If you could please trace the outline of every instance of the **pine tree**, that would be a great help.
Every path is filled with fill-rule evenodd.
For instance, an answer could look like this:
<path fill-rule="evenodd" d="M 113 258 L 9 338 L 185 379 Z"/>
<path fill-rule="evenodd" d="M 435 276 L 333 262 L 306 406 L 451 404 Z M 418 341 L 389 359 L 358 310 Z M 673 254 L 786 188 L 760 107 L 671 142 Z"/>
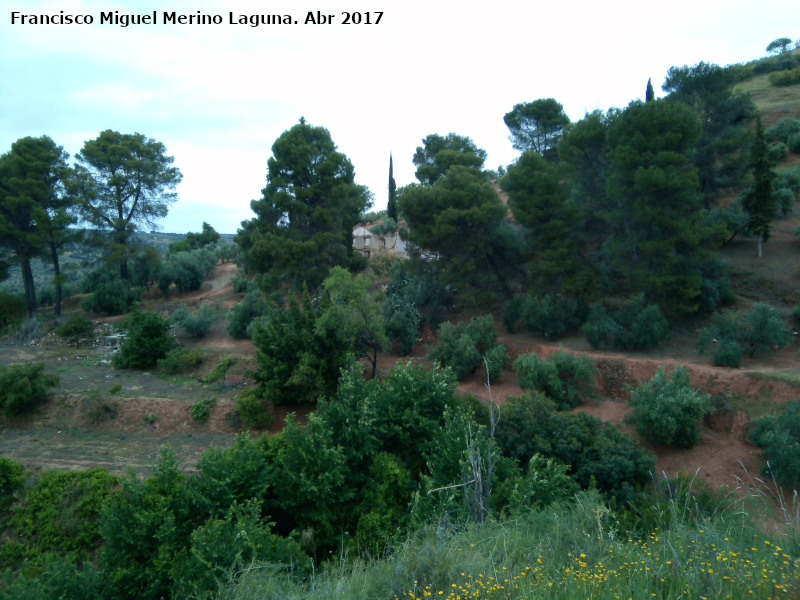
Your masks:
<path fill-rule="evenodd" d="M 756 124 L 756 134 L 751 153 L 751 166 L 753 174 L 753 186 L 744 197 L 742 204 L 749 215 L 748 228 L 750 232 L 758 237 L 758 258 L 763 256 L 763 245 L 770 237 L 771 222 L 776 215 L 776 204 L 773 189 L 773 181 L 775 176 L 772 170 L 771 162 L 768 156 L 768 148 L 762 124 L 759 117 Z"/>
<path fill-rule="evenodd" d="M 395 196 L 396 192 L 396 184 L 393 175 L 393 162 L 391 152 L 390 155 L 389 175 L 388 188 L 388 197 L 387 212 L 388 216 L 396 222 L 398 221 L 397 208 Z"/>

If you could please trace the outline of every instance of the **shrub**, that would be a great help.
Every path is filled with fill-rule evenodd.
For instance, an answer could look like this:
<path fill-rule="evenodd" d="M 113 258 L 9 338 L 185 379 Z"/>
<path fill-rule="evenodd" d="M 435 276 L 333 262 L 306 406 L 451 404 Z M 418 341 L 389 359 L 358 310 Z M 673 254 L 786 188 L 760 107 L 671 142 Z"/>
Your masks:
<path fill-rule="evenodd" d="M 252 322 L 256 317 L 260 317 L 266 313 L 268 306 L 261 293 L 258 289 L 254 289 L 247 292 L 241 301 L 230 310 L 227 315 L 227 331 L 230 336 L 237 339 L 241 339 L 250 337 L 250 326 Z"/>
<path fill-rule="evenodd" d="M 205 248 L 188 251 L 180 251 L 168 254 L 162 266 L 158 282 L 158 286 L 164 295 L 168 295 L 171 284 L 175 284 L 179 292 L 183 293 L 199 289 L 205 279 L 215 268 L 217 261 L 216 255 L 211 251 Z"/>
<path fill-rule="evenodd" d="M 77 349 L 80 345 L 80 340 L 94 337 L 94 328 L 93 324 L 90 320 L 80 316 L 74 316 L 69 318 L 66 322 L 54 331 L 57 335 L 70 343 L 74 343 Z"/>
<path fill-rule="evenodd" d="M 163 359 L 175 344 L 174 338 L 169 335 L 170 324 L 154 312 L 136 312 L 128 316 L 120 322 L 118 327 L 128 332 L 120 350 L 114 357 L 113 363 L 116 368 L 124 368 L 145 369 L 155 367 L 159 359 Z"/>
<path fill-rule="evenodd" d="M 656 347 L 669 337 L 669 325 L 657 305 L 647 304 L 642 293 L 632 298 L 611 314 L 601 302 L 591 307 L 588 318 L 580 330 L 593 348 L 608 348 L 624 350 L 642 350 Z"/>
<path fill-rule="evenodd" d="M 231 366 L 236 362 L 235 357 L 223 357 L 214 368 L 201 379 L 202 382 L 208 384 L 213 383 L 224 377 Z"/>
<path fill-rule="evenodd" d="M 800 133 L 795 133 L 789 137 L 787 141 L 787 145 L 790 151 L 795 154 L 800 154 Z"/>
<path fill-rule="evenodd" d="M 560 338 L 569 331 L 577 329 L 585 321 L 587 314 L 587 308 L 585 304 L 577 299 L 558 295 L 548 295 L 541 296 L 527 296 L 522 305 L 520 318 L 527 329 L 542 336 L 551 341 Z"/>
<path fill-rule="evenodd" d="M 202 353 L 197 349 L 189 350 L 182 348 L 174 348 L 167 352 L 164 358 L 156 360 L 158 369 L 168 374 L 177 374 L 189 371 L 202 363 L 203 359 Z"/>
<path fill-rule="evenodd" d="M 206 400 L 197 402 L 190 407 L 190 414 L 193 419 L 199 423 L 205 423 L 210 417 L 211 408 L 213 405 L 213 401 Z"/>
<path fill-rule="evenodd" d="M 135 302 L 140 298 L 140 294 L 136 291 L 131 290 L 130 285 L 118 277 L 101 281 L 94 289 L 92 295 L 83 301 L 81 305 L 84 311 L 92 313 L 105 313 L 113 315 L 123 314 L 128 311 Z"/>
<path fill-rule="evenodd" d="M 677 366 L 670 380 L 662 367 L 653 378 L 632 391 L 631 402 L 633 409 L 632 421 L 636 424 L 637 432 L 646 439 L 653 442 L 685 448 L 690 448 L 696 445 L 700 439 L 698 425 L 701 418 L 710 408 L 708 396 L 692 389 L 687 371 L 683 367 Z"/>
<path fill-rule="evenodd" d="M 246 273 L 240 270 L 234 276 L 231 281 L 232 283 L 232 288 L 234 293 L 246 293 L 257 288 L 255 284 L 249 280 Z"/>
<path fill-rule="evenodd" d="M 771 85 L 781 87 L 790 86 L 800 84 L 800 67 L 796 67 L 790 70 L 771 73 L 768 78 Z"/>
<path fill-rule="evenodd" d="M 743 358 L 744 350 L 740 344 L 733 340 L 723 340 L 714 354 L 711 362 L 715 366 L 734 368 L 740 368 Z"/>
<path fill-rule="evenodd" d="M 775 142 L 769 146 L 767 152 L 767 156 L 771 162 L 775 163 L 779 162 L 786 157 L 789 151 L 786 143 L 782 142 Z"/>
<path fill-rule="evenodd" d="M 551 458 L 570 467 L 568 472 L 572 480 L 582 488 L 595 487 L 622 504 L 628 504 L 636 497 L 636 488 L 648 482 L 656 459 L 640 447 L 635 440 L 615 427 L 585 413 L 569 413 L 557 412 L 552 402 L 543 396 L 527 396 L 507 399 L 501 407 L 495 438 L 504 456 L 517 460 L 525 468 L 536 453 L 545 458 Z"/>
<path fill-rule="evenodd" d="M 191 313 L 185 305 L 182 305 L 174 312 L 172 320 L 180 328 L 188 335 L 199 338 L 204 337 L 215 323 L 219 320 L 220 316 L 218 307 L 214 308 L 207 304 L 203 304 L 195 313 Z"/>
<path fill-rule="evenodd" d="M 759 447 L 763 449 L 763 458 L 765 462 L 762 471 L 766 477 L 774 477 L 779 484 L 786 487 L 796 489 L 800 481 L 800 399 L 796 399 L 787 405 L 782 414 L 760 417 L 753 420 L 750 432 L 750 438 Z"/>
<path fill-rule="evenodd" d="M 765 130 L 765 137 L 768 143 L 781 142 L 788 142 L 788 140 L 792 135 L 800 133 L 800 120 L 796 118 L 784 118 L 779 120 L 777 124 Z"/>
<path fill-rule="evenodd" d="M 742 352 L 746 350 L 749 357 L 753 357 L 757 353 L 764 353 L 774 349 L 779 349 L 785 347 L 791 343 L 793 339 L 788 327 L 779 314 L 773 307 L 762 303 L 756 303 L 749 312 L 729 310 L 714 314 L 711 324 L 700 332 L 697 344 L 697 348 L 700 353 L 705 352 L 713 343 L 718 342 L 721 346 L 728 345 L 732 348 L 728 351 L 734 353 L 733 343 L 742 348 Z"/>
<path fill-rule="evenodd" d="M 596 391 L 593 363 L 588 357 L 571 354 L 560 349 L 545 361 L 535 354 L 522 355 L 515 363 L 514 367 L 519 377 L 519 384 L 522 389 L 541 392 L 553 401 L 558 411 L 575 407 L 593 397 Z"/>
<path fill-rule="evenodd" d="M 258 429 L 266 427 L 271 421 L 265 400 L 261 397 L 256 389 L 247 389 L 238 398 L 236 412 L 245 426 L 254 429 Z"/>
<path fill-rule="evenodd" d="M 796 198 L 794 192 L 787 188 L 780 188 L 774 190 L 773 198 L 779 207 L 781 216 L 785 216 L 792 212 Z"/>
<path fill-rule="evenodd" d="M 24 298 L 20 295 L 13 294 L 0 290 L 0 334 L 11 326 L 23 320 L 28 312 L 27 305 Z"/>
<path fill-rule="evenodd" d="M 475 317 L 468 323 L 457 324 L 447 323 L 442 324 L 439 331 L 439 343 L 430 354 L 431 359 L 438 362 L 443 366 L 451 368 L 458 379 L 465 377 L 484 365 L 484 357 L 491 358 L 491 363 L 489 369 L 489 380 L 494 382 L 493 376 L 499 377 L 502 368 L 508 364 L 508 356 L 504 345 L 495 342 L 496 334 L 493 319 L 490 314 L 480 317 Z M 502 346 L 502 350 L 496 349 Z"/>
<path fill-rule="evenodd" d="M 27 363 L 22 365 L 0 366 L 0 411 L 4 416 L 9 417 L 23 413 L 40 403 L 46 402 L 50 397 L 50 389 L 58 385 L 58 377 L 43 373 L 45 365 L 41 363 Z"/>
<path fill-rule="evenodd" d="M 419 338 L 423 317 L 420 310 L 411 299 L 405 296 L 395 294 L 387 297 L 383 306 L 384 324 L 387 337 L 394 342 L 399 342 L 399 351 L 401 355 L 408 355 Z"/>
<path fill-rule="evenodd" d="M 22 465 L 13 460 L 4 457 L 0 457 L 0 524 L 4 516 L 4 512 L 12 505 L 18 492 L 22 489 L 25 479 L 24 471 Z"/>

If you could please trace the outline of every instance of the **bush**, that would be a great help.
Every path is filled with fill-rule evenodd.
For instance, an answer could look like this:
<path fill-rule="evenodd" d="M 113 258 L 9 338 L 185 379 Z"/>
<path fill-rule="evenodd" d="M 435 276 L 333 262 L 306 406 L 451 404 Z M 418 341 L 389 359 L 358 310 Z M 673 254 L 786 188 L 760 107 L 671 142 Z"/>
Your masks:
<path fill-rule="evenodd" d="M 653 378 L 632 391 L 631 404 L 633 411 L 631 421 L 635 423 L 637 432 L 649 441 L 684 448 L 691 448 L 701 441 L 698 426 L 700 420 L 710 407 L 708 396 L 692 389 L 687 371 L 683 367 L 677 366 L 670 380 L 662 367 Z"/>
<path fill-rule="evenodd" d="M 266 313 L 268 306 L 261 293 L 258 289 L 253 289 L 245 294 L 241 302 L 235 305 L 227 314 L 227 331 L 230 336 L 237 339 L 241 339 L 250 337 L 250 325 L 254 319 L 263 315 Z"/>
<path fill-rule="evenodd" d="M 800 133 L 800 120 L 796 118 L 784 118 L 779 120 L 777 124 L 765 130 L 765 137 L 768 143 L 781 142 L 786 143 L 792 135 Z"/>
<path fill-rule="evenodd" d="M 106 313 L 112 315 L 125 314 L 141 296 L 139 292 L 131 289 L 129 284 L 118 277 L 109 276 L 105 274 L 98 277 L 91 275 L 86 278 L 90 281 L 87 285 L 91 285 L 91 281 L 98 280 L 97 284 L 89 290 L 93 292 L 90 297 L 84 300 L 81 305 L 84 311 L 91 313 Z"/>
<path fill-rule="evenodd" d="M 158 369 L 168 374 L 177 374 L 189 371 L 202 363 L 203 359 L 202 353 L 198 349 L 188 350 L 181 348 L 174 348 L 167 352 L 164 358 L 156 360 Z"/>
<path fill-rule="evenodd" d="M 733 368 L 740 368 L 743 358 L 744 350 L 738 342 L 731 340 L 723 340 L 714 354 L 712 358 L 712 365 Z"/>
<path fill-rule="evenodd" d="M 568 472 L 572 480 L 583 489 L 595 487 L 625 506 L 635 499 L 636 489 L 649 481 L 655 458 L 639 446 L 635 440 L 615 427 L 585 413 L 569 413 L 557 412 L 552 402 L 543 396 L 527 396 L 507 399 L 501 407 L 495 438 L 504 456 L 517 460 L 525 469 L 533 456 L 538 454 L 545 458 L 551 458 L 570 467 Z"/>
<path fill-rule="evenodd" d="M 528 295 L 515 297 L 505 306 L 503 320 L 508 332 L 513 332 L 516 321 L 521 321 L 528 330 L 541 335 L 550 341 L 560 338 L 569 331 L 576 329 L 585 321 L 587 314 L 587 306 L 578 299 L 557 295 L 546 294 L 541 296 L 534 296 Z"/>
<path fill-rule="evenodd" d="M 191 313 L 185 305 L 181 305 L 174 313 L 172 319 L 174 323 L 188 335 L 199 338 L 204 337 L 212 327 L 220 318 L 219 308 L 213 308 L 208 304 L 203 304 L 195 313 Z"/>
<path fill-rule="evenodd" d="M 0 457 L 0 525 L 5 512 L 13 503 L 18 492 L 22 490 L 25 479 L 24 471 L 22 465 L 10 459 L 4 457 Z"/>
<path fill-rule="evenodd" d="M 796 67 L 790 70 L 771 73 L 768 78 L 771 85 L 778 87 L 790 86 L 800 84 L 800 67 Z"/>
<path fill-rule="evenodd" d="M 535 354 L 522 355 L 515 363 L 514 367 L 519 377 L 519 384 L 522 389 L 541 392 L 553 401 L 558 410 L 573 408 L 594 397 L 596 390 L 593 362 L 586 356 L 577 356 L 560 349 L 545 361 Z"/>
<path fill-rule="evenodd" d="M 168 295 L 171 284 L 175 284 L 179 292 L 183 293 L 199 289 L 205 279 L 214 269 L 217 263 L 217 257 L 213 252 L 205 248 L 188 251 L 180 251 L 168 254 L 162 266 L 158 282 L 158 286 L 164 295 Z"/>
<path fill-rule="evenodd" d="M 206 400 L 197 402 L 190 407 L 190 414 L 193 419 L 199 423 L 205 423 L 210 417 L 211 408 L 213 405 L 213 401 Z"/>
<path fill-rule="evenodd" d="M 0 366 L 0 412 L 6 417 L 17 415 L 29 410 L 36 405 L 47 401 L 50 397 L 50 388 L 57 387 L 59 380 L 57 376 L 44 374 L 45 365 L 40 363 L 27 363 L 22 365 Z"/>
<path fill-rule="evenodd" d="M 669 325 L 657 305 L 647 304 L 642 293 L 629 300 L 616 311 L 609 313 L 601 302 L 591 307 L 588 318 L 580 330 L 593 348 L 609 348 L 623 350 L 642 350 L 656 347 L 669 337 Z"/>
<path fill-rule="evenodd" d="M 80 340 L 94 338 L 94 328 L 93 324 L 90 320 L 80 316 L 72 316 L 64 324 L 56 329 L 55 332 L 58 336 L 70 343 L 74 343 L 77 349 L 80 345 Z"/>
<path fill-rule="evenodd" d="M 261 397 L 256 389 L 249 389 L 242 392 L 238 398 L 236 412 L 245 426 L 254 429 L 260 429 L 269 425 L 271 421 L 266 401 Z"/>
<path fill-rule="evenodd" d="M 442 324 L 439 331 L 439 343 L 430 354 L 430 359 L 439 362 L 442 366 L 451 368 L 458 380 L 472 373 L 484 364 L 484 357 L 491 358 L 491 363 L 489 369 L 489 381 L 495 381 L 499 377 L 503 367 L 508 365 L 508 356 L 504 345 L 495 342 L 496 334 L 492 315 L 487 315 L 480 317 L 475 317 L 468 323 L 457 324 L 447 323 Z"/>
<path fill-rule="evenodd" d="M 10 293 L 0 290 L 0 333 L 4 332 L 10 327 L 18 323 L 24 319 L 28 312 L 27 305 L 23 296 Z"/>
<path fill-rule="evenodd" d="M 768 159 L 773 163 L 777 163 L 787 156 L 789 151 L 786 143 L 782 142 L 775 142 L 768 147 L 767 154 Z"/>
<path fill-rule="evenodd" d="M 222 358 L 214 368 L 201 379 L 202 383 L 208 384 L 213 383 L 224 377 L 231 366 L 235 363 L 236 359 L 230 356 Z"/>
<path fill-rule="evenodd" d="M 763 474 L 768 477 L 774 477 L 779 484 L 790 489 L 796 489 L 800 482 L 800 399 L 796 399 L 787 405 L 782 414 L 770 416 L 765 416 L 754 419 L 751 426 L 750 435 L 751 440 L 759 447 L 763 449 L 763 458 L 765 463 L 762 469 Z"/>
<path fill-rule="evenodd" d="M 122 320 L 117 327 L 128 332 L 120 350 L 114 357 L 113 363 L 116 368 L 124 368 L 145 369 L 155 367 L 159 359 L 165 358 L 167 354 L 175 345 L 175 340 L 169 334 L 170 324 L 156 313 L 137 311 Z"/>
<path fill-rule="evenodd" d="M 795 154 L 800 154 L 800 133 L 795 133 L 789 137 L 787 141 L 787 145 L 790 151 Z"/>
<path fill-rule="evenodd" d="M 419 339 L 423 316 L 420 310 L 411 299 L 402 295 L 394 294 L 387 296 L 383 306 L 385 332 L 389 339 L 399 343 L 399 354 L 404 355 L 409 354 Z"/>

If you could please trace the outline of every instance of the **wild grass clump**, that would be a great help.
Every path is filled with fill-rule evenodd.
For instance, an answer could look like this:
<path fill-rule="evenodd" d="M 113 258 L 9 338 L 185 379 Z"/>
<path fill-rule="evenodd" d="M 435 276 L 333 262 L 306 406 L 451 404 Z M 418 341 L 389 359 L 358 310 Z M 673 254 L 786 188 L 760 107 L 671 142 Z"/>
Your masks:
<path fill-rule="evenodd" d="M 744 502 L 713 493 L 706 511 L 689 506 L 696 490 L 691 479 L 659 487 L 674 490 L 654 513 L 651 530 L 638 534 L 622 530 L 618 514 L 610 510 L 595 491 L 578 493 L 572 503 L 551 506 L 512 521 L 463 526 L 442 519 L 413 534 L 408 541 L 382 560 L 367 562 L 340 556 L 304 584 L 271 575 L 268 567 L 255 565 L 243 572 L 235 583 L 220 590 L 219 598 L 240 600 L 273 597 L 293 599 L 332 599 L 413 598 L 530 600 L 588 598 L 755 598 L 798 597 L 798 560 L 789 551 L 786 535 L 766 536 L 756 528 Z"/>

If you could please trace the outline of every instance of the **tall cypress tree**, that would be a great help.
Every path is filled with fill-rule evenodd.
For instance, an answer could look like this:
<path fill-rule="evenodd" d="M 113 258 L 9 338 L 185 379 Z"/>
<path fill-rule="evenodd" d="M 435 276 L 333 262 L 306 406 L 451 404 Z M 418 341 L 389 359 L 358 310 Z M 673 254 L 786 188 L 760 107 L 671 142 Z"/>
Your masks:
<path fill-rule="evenodd" d="M 648 103 L 655 99 L 654 94 L 654 90 L 651 81 L 649 77 L 646 89 L 646 93 L 645 102 Z"/>
<path fill-rule="evenodd" d="M 771 162 L 768 156 L 768 148 L 760 118 L 757 118 L 756 133 L 751 152 L 751 165 L 753 176 L 753 186 L 743 198 L 743 206 L 749 215 L 748 228 L 750 232 L 758 237 L 758 258 L 763 256 L 763 243 L 770 238 L 771 221 L 775 218 L 777 210 L 773 189 L 774 175 Z"/>
<path fill-rule="evenodd" d="M 391 152 L 390 155 L 389 175 L 388 188 L 388 197 L 387 212 L 388 216 L 396 222 L 398 221 L 397 208 L 395 196 L 396 194 L 396 184 L 393 175 L 393 162 Z"/>

